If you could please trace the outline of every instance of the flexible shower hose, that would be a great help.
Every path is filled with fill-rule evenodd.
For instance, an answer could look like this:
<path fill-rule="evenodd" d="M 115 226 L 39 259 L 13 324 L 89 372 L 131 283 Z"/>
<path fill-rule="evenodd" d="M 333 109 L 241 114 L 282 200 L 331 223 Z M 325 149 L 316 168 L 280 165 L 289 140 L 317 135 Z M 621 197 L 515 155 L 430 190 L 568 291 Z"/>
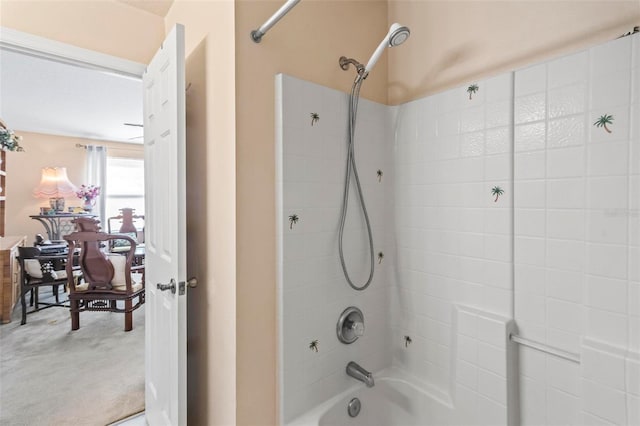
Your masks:
<path fill-rule="evenodd" d="M 346 169 L 341 218 L 339 230 L 339 255 L 344 275 L 350 287 L 358 291 L 364 290 L 371 284 L 374 274 L 374 253 L 372 232 L 363 194 L 356 166 L 354 145 L 357 110 L 360 90 L 363 80 L 359 74 L 353 84 L 349 98 L 348 129 L 348 149 Z M 356 188 L 365 221 L 368 234 L 370 255 L 370 273 L 366 283 L 361 286 L 354 284 L 349 275 L 344 257 L 343 248 L 343 239 L 349 196 L 349 190 L 351 179 L 353 175 L 356 184 Z"/>

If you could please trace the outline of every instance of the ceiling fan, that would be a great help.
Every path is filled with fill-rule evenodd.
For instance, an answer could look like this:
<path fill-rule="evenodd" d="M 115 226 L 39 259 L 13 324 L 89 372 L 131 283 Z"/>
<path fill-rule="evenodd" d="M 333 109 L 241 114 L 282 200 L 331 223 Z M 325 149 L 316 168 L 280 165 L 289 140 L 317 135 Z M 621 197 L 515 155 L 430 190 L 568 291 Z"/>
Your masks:
<path fill-rule="evenodd" d="M 143 128 L 144 126 L 143 124 L 131 123 L 123 123 L 123 125 L 128 126 L 134 127 L 138 127 Z M 143 138 L 143 135 L 131 138 L 127 139 L 129 140 L 133 140 Z"/>

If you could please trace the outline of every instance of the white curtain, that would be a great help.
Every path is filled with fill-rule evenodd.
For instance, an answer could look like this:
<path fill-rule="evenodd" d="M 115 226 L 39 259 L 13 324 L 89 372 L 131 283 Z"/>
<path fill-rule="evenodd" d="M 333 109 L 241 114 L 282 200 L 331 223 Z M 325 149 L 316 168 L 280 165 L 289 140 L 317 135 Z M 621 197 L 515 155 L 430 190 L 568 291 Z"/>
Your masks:
<path fill-rule="evenodd" d="M 87 159 L 86 180 L 88 185 L 100 186 L 100 195 L 98 196 L 94 211 L 94 213 L 98 215 L 102 225 L 102 229 L 106 231 L 106 216 L 105 212 L 106 204 L 106 170 L 107 148 L 103 146 L 91 145 L 86 146 L 87 154 Z"/>

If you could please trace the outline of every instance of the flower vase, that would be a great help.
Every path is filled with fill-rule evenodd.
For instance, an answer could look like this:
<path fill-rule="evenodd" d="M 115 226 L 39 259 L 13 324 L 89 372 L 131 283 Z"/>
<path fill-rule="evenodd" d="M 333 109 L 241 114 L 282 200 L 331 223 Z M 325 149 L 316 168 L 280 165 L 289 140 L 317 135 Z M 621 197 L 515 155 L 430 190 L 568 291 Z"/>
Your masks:
<path fill-rule="evenodd" d="M 89 199 L 85 199 L 82 207 L 84 211 L 91 213 L 90 212 L 92 211 L 95 204 L 95 200 Z"/>

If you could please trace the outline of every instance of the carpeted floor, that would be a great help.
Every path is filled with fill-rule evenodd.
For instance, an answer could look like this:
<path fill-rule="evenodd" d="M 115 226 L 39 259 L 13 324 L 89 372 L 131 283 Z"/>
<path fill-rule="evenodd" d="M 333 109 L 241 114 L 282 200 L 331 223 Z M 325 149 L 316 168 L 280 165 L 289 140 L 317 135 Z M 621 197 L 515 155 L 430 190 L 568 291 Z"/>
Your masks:
<path fill-rule="evenodd" d="M 124 319 L 123 314 L 86 312 L 80 314 L 80 330 L 71 332 L 69 312 L 67 308 L 55 307 L 28 315 L 27 324 L 20 326 L 20 307 L 15 308 L 12 323 L 0 325 L 0 425 L 20 425 L 37 426 L 44 425 L 103 426 L 144 410 L 144 306 L 134 312 L 134 327 L 132 331 L 124 333 Z"/>

